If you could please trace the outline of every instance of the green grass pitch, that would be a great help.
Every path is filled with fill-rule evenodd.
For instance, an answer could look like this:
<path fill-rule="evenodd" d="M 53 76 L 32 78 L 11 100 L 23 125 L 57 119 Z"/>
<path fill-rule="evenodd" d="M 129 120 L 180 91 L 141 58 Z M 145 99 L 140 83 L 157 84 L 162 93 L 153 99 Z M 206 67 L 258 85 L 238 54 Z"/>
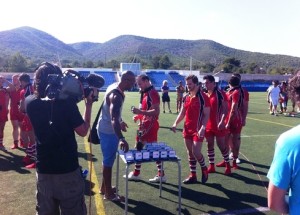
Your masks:
<path fill-rule="evenodd" d="M 274 144 L 279 135 L 283 132 L 298 124 L 299 119 L 294 117 L 274 116 L 269 115 L 266 93 L 250 93 L 250 103 L 246 126 L 242 132 L 242 140 L 240 158 L 242 162 L 238 170 L 233 170 L 232 176 L 225 176 L 222 168 L 217 168 L 217 172 L 209 175 L 208 183 L 204 184 L 182 185 L 182 214 L 190 215 L 207 214 L 276 214 L 266 210 L 267 202 L 267 190 L 268 181 L 266 175 L 272 160 L 274 149 Z M 12 144 L 11 125 L 8 120 L 5 129 L 4 145 L 9 149 L 7 153 L 0 151 L 0 188 L 2 192 L 0 200 L 1 210 L 0 214 L 21 214 L 25 215 L 35 214 L 35 170 L 27 170 L 22 164 L 23 150 L 10 150 Z M 156 175 L 156 168 L 155 163 L 147 163 L 142 165 L 141 174 L 142 182 L 129 182 L 129 197 L 128 214 L 157 214 L 162 215 L 177 214 L 178 176 L 177 163 L 165 162 L 164 166 L 168 182 L 163 185 L 162 194 L 160 198 L 158 185 L 148 183 L 148 179 Z M 93 160 L 92 179 L 86 178 L 86 203 L 90 214 L 97 214 L 118 215 L 124 213 L 124 204 L 117 204 L 103 200 L 98 192 L 102 177 L 101 172 L 102 157 L 99 145 L 92 145 L 91 154 L 86 139 L 77 136 L 80 163 L 84 169 L 89 169 L 89 160 Z M 189 169 L 186 151 L 180 131 L 175 134 L 167 129 L 160 128 L 159 133 L 159 141 L 165 142 L 176 150 L 177 154 L 181 159 L 182 175 L 181 181 L 189 174 Z M 134 147 L 137 125 L 133 122 L 130 110 L 131 105 L 138 106 L 139 92 L 127 92 L 125 100 L 122 119 L 129 125 L 128 131 L 124 134 L 132 149 Z M 171 107 L 174 114 L 160 113 L 160 126 L 171 127 L 176 117 L 175 93 L 171 93 Z M 119 184 L 120 194 L 125 195 L 125 183 L 122 176 L 125 172 L 125 165 L 120 161 Z M 94 119 L 103 97 L 101 92 L 99 101 L 93 107 L 92 121 Z M 215 146 L 216 162 L 222 160 L 219 150 Z M 206 152 L 206 143 L 204 143 L 202 149 L 208 163 Z M 113 178 L 113 183 L 115 182 L 116 172 L 115 164 Z M 197 168 L 198 177 L 201 177 L 199 164 Z M 79 107 L 83 112 L 83 103 L 79 103 Z M 181 123 L 179 128 L 183 128 Z M 133 169 L 133 165 L 129 168 Z"/>

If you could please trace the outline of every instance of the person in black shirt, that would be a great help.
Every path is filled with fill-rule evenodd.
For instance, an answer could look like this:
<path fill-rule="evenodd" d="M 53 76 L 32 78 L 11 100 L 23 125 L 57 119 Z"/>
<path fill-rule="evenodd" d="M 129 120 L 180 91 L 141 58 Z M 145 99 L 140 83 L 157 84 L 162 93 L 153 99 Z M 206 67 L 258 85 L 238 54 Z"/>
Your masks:
<path fill-rule="evenodd" d="M 77 106 L 77 102 L 74 98 L 60 99 L 51 99 L 47 98 L 48 74 L 55 74 L 62 75 L 59 67 L 46 62 L 42 64 L 35 70 L 34 85 L 35 91 L 34 95 L 26 97 L 26 110 L 32 124 L 36 138 L 36 145 L 37 157 L 36 161 L 37 193 L 37 203 L 36 208 L 37 214 L 63 214 L 82 215 L 87 213 L 84 197 L 85 184 L 81 172 L 78 159 L 77 143 L 75 137 L 75 132 L 80 136 L 86 136 L 89 130 L 93 100 L 92 93 L 85 99 L 85 112 L 83 118 L 81 115 Z"/>

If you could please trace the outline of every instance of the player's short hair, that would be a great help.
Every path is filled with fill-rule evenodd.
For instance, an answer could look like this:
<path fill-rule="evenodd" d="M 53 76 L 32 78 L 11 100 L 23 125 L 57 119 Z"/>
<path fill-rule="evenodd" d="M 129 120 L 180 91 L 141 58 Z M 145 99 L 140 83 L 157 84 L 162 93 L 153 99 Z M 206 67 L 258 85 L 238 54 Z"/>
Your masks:
<path fill-rule="evenodd" d="M 240 80 L 237 76 L 233 76 L 229 79 L 228 83 L 233 87 L 236 87 L 240 85 Z"/>
<path fill-rule="evenodd" d="M 232 76 L 238 77 L 241 81 L 241 75 L 238 73 L 233 73 Z"/>
<path fill-rule="evenodd" d="M 193 80 L 191 81 L 195 84 L 199 84 L 198 77 L 194 75 L 189 75 L 185 78 L 186 82 L 188 80 Z"/>
<path fill-rule="evenodd" d="M 19 77 L 19 81 L 24 81 L 22 82 L 30 83 L 30 76 L 28 74 L 24 73 L 22 73 Z"/>
<path fill-rule="evenodd" d="M 210 75 L 205 75 L 203 78 L 203 80 L 207 80 L 211 82 L 215 82 L 215 80 L 214 76 Z"/>
<path fill-rule="evenodd" d="M 150 79 L 147 75 L 143 74 L 139 75 L 138 74 L 137 78 L 141 78 L 142 81 L 147 81 L 145 80 L 150 81 Z"/>

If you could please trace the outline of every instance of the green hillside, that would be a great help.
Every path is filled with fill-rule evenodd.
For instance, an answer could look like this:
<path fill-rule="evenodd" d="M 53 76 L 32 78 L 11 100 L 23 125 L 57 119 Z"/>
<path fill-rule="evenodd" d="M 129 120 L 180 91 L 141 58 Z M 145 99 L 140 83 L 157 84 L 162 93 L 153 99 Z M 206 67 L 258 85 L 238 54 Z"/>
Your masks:
<path fill-rule="evenodd" d="M 241 66 L 245 66 L 255 64 L 263 68 L 285 67 L 294 68 L 300 67 L 300 58 L 286 55 L 278 55 L 240 50 L 231 48 L 211 40 L 192 40 L 170 39 L 154 39 L 131 35 L 123 35 L 112 39 L 104 43 L 79 42 L 72 44 L 66 44 L 47 33 L 30 27 L 21 27 L 14 29 L 0 32 L 0 65 L 12 56 L 19 53 L 26 58 L 36 62 L 41 61 L 59 61 L 70 63 L 76 61 L 80 63 L 87 61 L 98 62 L 107 62 L 111 61 L 122 62 L 131 62 L 134 60 L 142 63 L 146 65 L 150 65 L 153 59 L 158 56 L 167 55 L 173 64 L 180 69 L 185 69 L 189 64 L 191 58 L 200 65 L 211 64 L 216 67 L 222 64 L 225 59 L 230 58 L 236 58 L 241 62 Z"/>

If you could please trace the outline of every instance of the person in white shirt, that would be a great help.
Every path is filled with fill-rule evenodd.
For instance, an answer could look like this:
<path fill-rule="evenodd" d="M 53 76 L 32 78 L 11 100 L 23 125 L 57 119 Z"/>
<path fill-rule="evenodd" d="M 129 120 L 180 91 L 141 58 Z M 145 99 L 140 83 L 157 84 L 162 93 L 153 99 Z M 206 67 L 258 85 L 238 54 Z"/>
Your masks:
<path fill-rule="evenodd" d="M 267 98 L 268 104 L 269 102 L 272 106 L 272 110 L 271 108 L 270 114 L 273 115 L 278 116 L 277 110 L 278 102 L 279 102 L 280 92 L 279 83 L 277 80 L 273 81 L 272 82 L 272 87 L 271 85 L 267 91 L 268 93 Z"/>

